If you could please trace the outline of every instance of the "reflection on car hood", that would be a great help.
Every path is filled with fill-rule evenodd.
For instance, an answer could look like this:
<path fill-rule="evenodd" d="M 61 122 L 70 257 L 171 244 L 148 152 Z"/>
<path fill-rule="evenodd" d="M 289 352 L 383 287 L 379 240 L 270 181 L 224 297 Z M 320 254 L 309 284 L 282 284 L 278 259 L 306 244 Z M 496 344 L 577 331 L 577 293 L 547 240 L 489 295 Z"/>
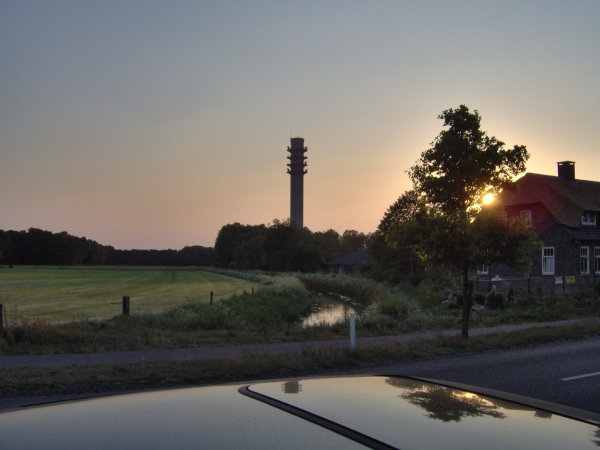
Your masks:
<path fill-rule="evenodd" d="M 272 448 L 311 448 L 350 449 L 363 447 L 413 449 L 453 448 L 518 449 L 597 449 L 600 442 L 600 427 L 588 421 L 570 419 L 549 408 L 539 408 L 509 401 L 490 394 L 484 395 L 423 380 L 399 377 L 338 377 L 265 382 L 177 389 L 114 396 L 25 408 L 0 414 L 0 448 L 88 449 L 179 448 L 240 448 L 249 449 Z"/>
<path fill-rule="evenodd" d="M 575 420 L 541 409 L 420 380 L 398 377 L 355 377 L 351 378 L 329 378 L 297 380 L 280 383 L 264 383 L 248 386 L 249 391 L 299 409 L 394 447 L 404 449 L 465 448 L 505 449 L 510 448 L 576 449 L 597 448 L 600 444 L 600 428 L 593 424 Z"/>

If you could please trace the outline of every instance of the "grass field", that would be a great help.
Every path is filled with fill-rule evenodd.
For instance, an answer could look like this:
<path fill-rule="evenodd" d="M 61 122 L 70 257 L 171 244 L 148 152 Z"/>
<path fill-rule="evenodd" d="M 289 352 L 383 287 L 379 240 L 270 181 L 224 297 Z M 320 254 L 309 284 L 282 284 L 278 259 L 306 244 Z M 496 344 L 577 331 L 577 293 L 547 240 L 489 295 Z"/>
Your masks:
<path fill-rule="evenodd" d="M 67 321 L 82 319 L 108 318 L 120 314 L 122 306 L 122 296 L 131 297 L 131 312 L 155 312 L 188 302 L 209 302 L 210 292 L 214 292 L 214 300 L 222 299 L 251 290 L 257 283 L 198 270 L 185 268 L 125 267 L 69 267 L 65 268 L 51 267 L 17 267 L 0 269 L 0 304 L 4 304 L 5 314 L 11 322 L 22 316 L 43 318 L 53 321 Z"/>

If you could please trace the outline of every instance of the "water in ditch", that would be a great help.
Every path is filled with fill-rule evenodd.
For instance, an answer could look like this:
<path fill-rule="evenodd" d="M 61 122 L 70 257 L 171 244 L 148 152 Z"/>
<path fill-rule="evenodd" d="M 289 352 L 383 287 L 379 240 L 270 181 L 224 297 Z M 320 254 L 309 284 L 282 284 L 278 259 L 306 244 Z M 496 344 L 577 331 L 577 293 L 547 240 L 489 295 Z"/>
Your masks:
<path fill-rule="evenodd" d="M 358 317 L 363 310 L 363 306 L 348 297 L 339 296 L 334 294 L 317 294 L 315 293 L 313 297 L 314 301 L 311 314 L 301 320 L 302 327 L 308 327 L 322 325 L 331 325 L 338 322 L 342 322 L 349 318 L 350 313 L 354 312 Z"/>

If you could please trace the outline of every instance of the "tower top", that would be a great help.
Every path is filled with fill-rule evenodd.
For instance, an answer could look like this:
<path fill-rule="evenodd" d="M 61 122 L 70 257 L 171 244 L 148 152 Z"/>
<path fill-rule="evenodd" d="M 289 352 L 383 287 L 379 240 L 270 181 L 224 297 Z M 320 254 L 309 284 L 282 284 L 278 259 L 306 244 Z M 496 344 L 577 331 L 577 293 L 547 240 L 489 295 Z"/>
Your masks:
<path fill-rule="evenodd" d="M 299 137 L 294 137 L 296 138 L 291 138 L 291 149 L 303 149 L 304 145 L 304 139 Z"/>

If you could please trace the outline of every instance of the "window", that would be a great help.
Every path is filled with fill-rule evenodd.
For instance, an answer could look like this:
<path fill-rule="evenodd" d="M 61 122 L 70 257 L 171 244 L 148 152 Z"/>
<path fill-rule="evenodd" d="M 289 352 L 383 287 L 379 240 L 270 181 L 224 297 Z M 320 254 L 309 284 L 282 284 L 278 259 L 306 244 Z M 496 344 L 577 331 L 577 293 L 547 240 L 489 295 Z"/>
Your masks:
<path fill-rule="evenodd" d="M 591 211 L 584 211 L 582 215 L 582 225 L 596 225 L 596 213 Z"/>
<path fill-rule="evenodd" d="M 554 275 L 555 271 L 554 254 L 554 247 L 544 247 L 542 250 L 542 275 Z"/>
<path fill-rule="evenodd" d="M 600 247 L 595 247 L 594 250 L 594 262 L 595 272 L 596 274 L 600 274 Z"/>
<path fill-rule="evenodd" d="M 523 210 L 525 211 L 521 211 L 520 215 L 522 216 L 520 217 L 524 217 L 527 218 L 530 222 L 532 219 L 532 215 L 531 210 Z"/>
<path fill-rule="evenodd" d="M 582 274 L 589 274 L 589 247 L 580 247 L 580 270 Z"/>
<path fill-rule="evenodd" d="M 487 265 L 483 265 L 478 269 L 477 273 L 480 275 L 487 275 L 489 270 Z"/>

